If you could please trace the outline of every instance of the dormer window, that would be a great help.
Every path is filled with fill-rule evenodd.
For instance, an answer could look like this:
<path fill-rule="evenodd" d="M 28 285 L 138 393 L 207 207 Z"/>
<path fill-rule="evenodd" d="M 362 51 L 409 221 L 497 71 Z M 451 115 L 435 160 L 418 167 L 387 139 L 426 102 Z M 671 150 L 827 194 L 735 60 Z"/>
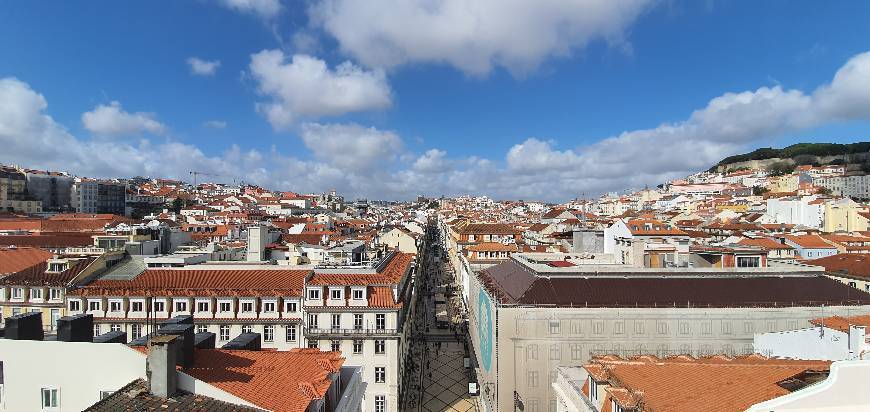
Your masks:
<path fill-rule="evenodd" d="M 597 384 L 595 380 L 592 376 L 589 376 L 589 391 L 590 399 L 593 401 L 597 401 Z"/>
<path fill-rule="evenodd" d="M 360 300 L 364 299 L 364 290 L 362 289 L 353 289 L 352 292 L 352 298 L 355 300 Z"/>
<path fill-rule="evenodd" d="M 342 289 L 330 289 L 330 299 L 333 300 L 341 300 L 342 298 Z"/>
<path fill-rule="evenodd" d="M 308 289 L 308 299 L 313 300 L 319 300 L 320 298 L 320 291 L 321 290 L 312 288 L 313 289 Z"/>
<path fill-rule="evenodd" d="M 68 266 L 67 262 L 66 262 L 60 261 L 62 262 L 49 262 L 47 272 L 56 273 L 60 273 L 66 270 L 67 270 Z"/>
<path fill-rule="evenodd" d="M 23 288 L 12 288 L 12 298 L 15 299 L 22 299 L 23 297 Z"/>
<path fill-rule="evenodd" d="M 30 299 L 33 300 L 41 300 L 43 295 L 42 294 L 42 289 L 36 288 L 32 288 L 30 292 Z"/>

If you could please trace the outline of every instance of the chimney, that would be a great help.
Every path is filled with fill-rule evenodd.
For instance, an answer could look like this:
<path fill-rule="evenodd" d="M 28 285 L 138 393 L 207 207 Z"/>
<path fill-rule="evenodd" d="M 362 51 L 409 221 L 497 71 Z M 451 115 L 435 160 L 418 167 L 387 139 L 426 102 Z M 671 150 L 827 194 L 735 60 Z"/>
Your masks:
<path fill-rule="evenodd" d="M 126 344 L 127 340 L 127 336 L 126 332 L 120 331 L 111 331 L 106 333 L 93 337 L 93 343 L 117 343 Z"/>
<path fill-rule="evenodd" d="M 44 334 L 42 323 L 42 316 L 41 312 L 29 312 L 9 317 L 5 319 L 5 338 L 13 340 L 43 340 Z"/>
<path fill-rule="evenodd" d="M 261 348 L 261 338 L 259 333 L 243 333 L 222 346 L 222 349 L 241 350 L 259 351 Z"/>
<path fill-rule="evenodd" d="M 162 327 L 155 333 L 158 335 L 166 335 L 178 337 L 178 347 L 177 365 L 186 368 L 193 366 L 194 362 L 194 326 L 191 324 L 179 324 L 169 324 Z"/>
<path fill-rule="evenodd" d="M 177 336 L 166 335 L 164 336 L 158 336 L 150 340 L 148 344 L 149 348 L 146 364 L 146 372 L 148 379 L 149 393 L 160 398 L 168 398 L 173 396 L 177 392 L 178 379 L 176 369 L 176 358 L 179 345 Z"/>
<path fill-rule="evenodd" d="M 78 315 L 62 317 L 57 322 L 57 340 L 68 342 L 92 342 L 93 338 L 93 315 L 89 314 L 80 314 Z"/>
<path fill-rule="evenodd" d="M 216 337 L 215 333 L 209 332 L 202 332 L 194 335 L 194 347 L 197 349 L 214 349 L 215 347 Z"/>

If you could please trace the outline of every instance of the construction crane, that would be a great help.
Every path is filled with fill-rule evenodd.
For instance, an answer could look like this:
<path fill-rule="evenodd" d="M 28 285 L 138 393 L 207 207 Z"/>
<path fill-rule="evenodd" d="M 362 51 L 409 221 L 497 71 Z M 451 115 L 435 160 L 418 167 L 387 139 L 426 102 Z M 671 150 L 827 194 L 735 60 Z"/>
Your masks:
<path fill-rule="evenodd" d="M 201 175 L 202 176 L 209 176 L 218 177 L 223 175 L 221 175 L 208 173 L 197 171 L 190 171 L 189 173 L 193 178 L 193 186 L 196 187 L 197 185 L 197 176 Z"/>

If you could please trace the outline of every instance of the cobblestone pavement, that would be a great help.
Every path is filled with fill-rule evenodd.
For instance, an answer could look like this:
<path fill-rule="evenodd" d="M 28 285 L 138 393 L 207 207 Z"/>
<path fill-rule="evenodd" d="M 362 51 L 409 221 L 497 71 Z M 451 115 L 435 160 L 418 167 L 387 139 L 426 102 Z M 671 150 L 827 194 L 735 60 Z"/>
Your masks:
<path fill-rule="evenodd" d="M 458 343 L 442 343 L 441 350 L 436 354 L 435 343 L 429 343 L 430 350 L 429 367 L 425 372 L 424 381 L 424 390 L 422 406 L 422 411 L 448 411 L 467 412 L 476 410 L 474 400 L 468 394 L 468 382 L 463 360 L 465 355 L 463 347 Z"/>

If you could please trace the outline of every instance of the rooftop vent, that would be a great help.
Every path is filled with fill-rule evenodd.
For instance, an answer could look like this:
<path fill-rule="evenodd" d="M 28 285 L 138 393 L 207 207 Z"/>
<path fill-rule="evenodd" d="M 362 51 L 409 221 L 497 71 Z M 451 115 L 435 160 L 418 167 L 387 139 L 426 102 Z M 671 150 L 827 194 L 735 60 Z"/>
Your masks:
<path fill-rule="evenodd" d="M 93 337 L 93 343 L 120 343 L 125 344 L 127 340 L 127 336 L 126 332 L 120 331 L 111 331 L 106 333 Z"/>
<path fill-rule="evenodd" d="M 197 349 L 214 349 L 215 347 L 216 337 L 215 333 L 209 332 L 203 332 L 194 334 L 194 347 Z"/>
<path fill-rule="evenodd" d="M 89 314 L 80 314 L 78 315 L 62 317 L 57 322 L 57 340 L 68 342 L 93 342 L 93 315 Z"/>
<path fill-rule="evenodd" d="M 44 335 L 42 321 L 42 316 L 41 312 L 29 312 L 9 317 L 5 319 L 5 338 L 15 340 L 44 340 Z"/>
<path fill-rule="evenodd" d="M 243 350 L 258 351 L 261 349 L 261 335 L 258 333 L 243 333 L 221 347 L 224 349 Z"/>

